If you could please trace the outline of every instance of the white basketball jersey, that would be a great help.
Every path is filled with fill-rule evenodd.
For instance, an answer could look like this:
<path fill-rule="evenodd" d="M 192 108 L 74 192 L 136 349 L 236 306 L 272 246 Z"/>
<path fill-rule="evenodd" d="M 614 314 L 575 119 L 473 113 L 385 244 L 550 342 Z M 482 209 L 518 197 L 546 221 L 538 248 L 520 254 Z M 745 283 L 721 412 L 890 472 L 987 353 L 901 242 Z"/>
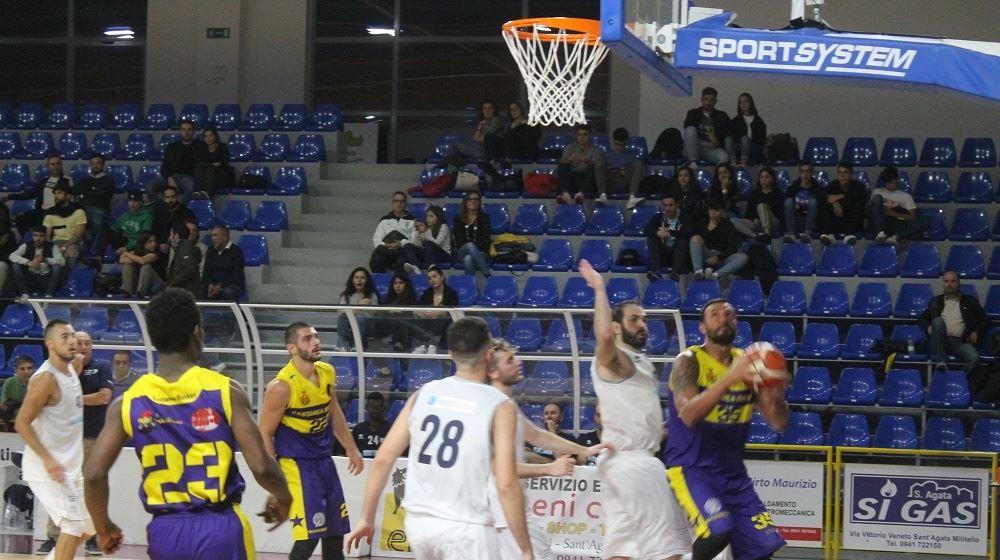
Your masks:
<path fill-rule="evenodd" d="M 598 398 L 601 410 L 601 421 L 603 428 L 601 439 L 603 443 L 610 443 L 619 452 L 635 451 L 656 452 L 660 446 L 663 430 L 663 413 L 658 394 L 658 382 L 653 365 L 644 354 L 631 351 L 621 346 L 617 347 L 632 361 L 635 367 L 635 374 L 628 379 L 618 382 L 606 382 L 599 377 L 596 356 L 591 365 L 591 375 L 595 392 Z"/>
<path fill-rule="evenodd" d="M 60 399 L 56 404 L 44 406 L 39 414 L 31 424 L 43 446 L 56 461 L 64 467 L 66 479 L 72 481 L 82 477 L 83 451 L 83 414 L 82 389 L 78 376 L 70 364 L 68 375 L 62 373 L 45 361 L 33 375 L 35 377 L 47 371 L 51 373 L 59 387 Z M 23 479 L 27 481 L 44 482 L 52 481 L 41 459 L 29 446 L 25 446 L 22 462 Z"/>
<path fill-rule="evenodd" d="M 499 496 L 497 481 L 493 472 L 490 473 L 489 494 L 489 499 L 494 518 L 495 526 L 499 528 L 508 526 Z M 525 447 L 524 436 L 524 422 L 532 422 L 518 410 L 514 446 L 515 444 L 515 463 L 525 463 L 525 455 L 524 451 Z M 527 502 L 524 509 L 528 510 Z"/>
<path fill-rule="evenodd" d="M 404 508 L 409 511 L 461 522 L 493 525 L 493 518 L 489 505 L 488 494 L 492 455 L 492 426 L 496 408 L 509 399 L 506 395 L 486 384 L 453 376 L 426 384 L 419 391 L 409 417 L 410 446 Z"/>

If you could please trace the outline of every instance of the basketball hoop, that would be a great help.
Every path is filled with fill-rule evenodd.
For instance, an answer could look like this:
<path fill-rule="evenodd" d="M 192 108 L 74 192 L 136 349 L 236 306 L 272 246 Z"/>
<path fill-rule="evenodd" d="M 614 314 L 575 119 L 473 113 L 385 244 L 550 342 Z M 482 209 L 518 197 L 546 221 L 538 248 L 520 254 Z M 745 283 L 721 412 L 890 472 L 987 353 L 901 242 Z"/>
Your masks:
<path fill-rule="evenodd" d="M 502 35 L 521 72 L 528 91 L 529 108 L 528 125 L 565 126 L 586 123 L 583 105 L 587 86 L 595 70 L 605 58 L 608 49 L 600 42 L 600 22 L 595 20 L 555 17 L 551 18 L 533 18 L 510 21 L 502 25 Z"/>

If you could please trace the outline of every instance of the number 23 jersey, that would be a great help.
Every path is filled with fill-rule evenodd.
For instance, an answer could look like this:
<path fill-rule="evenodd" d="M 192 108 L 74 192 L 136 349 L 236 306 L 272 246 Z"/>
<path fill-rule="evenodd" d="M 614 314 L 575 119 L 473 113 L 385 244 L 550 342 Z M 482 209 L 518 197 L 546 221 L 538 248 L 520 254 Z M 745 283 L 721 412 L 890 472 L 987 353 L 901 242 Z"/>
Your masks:
<path fill-rule="evenodd" d="M 139 378 L 122 396 L 122 419 L 126 434 L 132 438 L 143 470 L 139 494 L 146 510 L 153 514 L 194 512 L 206 509 L 220 510 L 240 501 L 245 484 L 233 459 L 237 446 L 231 426 L 230 379 L 212 370 L 194 366 L 173 383 L 155 374 L 147 374 Z"/>
<path fill-rule="evenodd" d="M 416 395 L 408 421 L 410 437 L 406 491 L 403 505 L 408 511 L 456 521 L 492 525 L 494 521 L 487 498 L 492 455 L 492 426 L 496 408 L 509 397 L 486 384 L 452 376 L 425 384 Z"/>

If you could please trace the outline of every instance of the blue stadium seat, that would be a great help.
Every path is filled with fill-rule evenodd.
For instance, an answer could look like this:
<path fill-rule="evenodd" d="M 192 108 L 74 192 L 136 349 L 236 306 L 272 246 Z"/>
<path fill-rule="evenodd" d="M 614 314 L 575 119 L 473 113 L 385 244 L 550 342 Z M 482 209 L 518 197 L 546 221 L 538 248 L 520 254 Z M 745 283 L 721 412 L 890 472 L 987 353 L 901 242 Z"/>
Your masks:
<path fill-rule="evenodd" d="M 355 357 L 339 356 L 332 356 L 327 361 L 335 368 L 336 382 L 336 389 L 339 391 L 351 391 L 356 387 L 358 379 L 357 361 Z"/>
<path fill-rule="evenodd" d="M 945 221 L 945 216 L 943 208 L 928 208 L 925 207 L 917 209 L 918 219 L 926 219 L 928 224 L 925 230 L 918 236 L 914 238 L 935 241 L 941 241 L 947 239 L 947 229 Z"/>
<path fill-rule="evenodd" d="M 494 275 L 487 278 L 482 291 L 477 301 L 477 305 L 483 306 L 502 307 L 512 307 L 516 306 L 518 299 L 517 279 L 512 276 L 502 276 Z"/>
<path fill-rule="evenodd" d="M 0 132 L 0 159 L 13 159 L 22 149 L 19 132 Z"/>
<path fill-rule="evenodd" d="M 610 146 L 608 137 L 609 136 L 605 135 L 596 134 L 591 137 L 591 143 L 601 149 L 602 153 L 606 153 L 610 150 Z"/>
<path fill-rule="evenodd" d="M 92 337 L 96 339 L 99 333 L 107 332 L 109 325 L 109 316 L 108 309 L 99 307 L 88 307 L 80 310 L 80 311 L 73 323 L 76 330 L 91 333 Z"/>
<path fill-rule="evenodd" d="M 992 279 L 1000 279 L 1000 246 L 994 246 L 986 273 L 987 278 Z"/>
<path fill-rule="evenodd" d="M 165 152 L 170 143 L 180 141 L 180 136 L 178 133 L 167 132 L 160 134 L 158 144 L 154 148 L 149 151 L 148 159 L 152 161 L 162 161 Z"/>
<path fill-rule="evenodd" d="M 817 276 L 831 276 L 835 277 L 850 276 L 855 276 L 857 269 L 856 254 L 855 256 L 854 247 L 843 244 L 835 244 L 823 248 L 816 270 Z M 800 246 L 809 248 L 809 244 L 789 244 L 784 247 L 789 247 Z"/>
<path fill-rule="evenodd" d="M 644 352 L 651 355 L 662 355 L 666 349 L 669 339 L 667 327 L 665 322 L 660 320 L 650 320 L 646 322 L 648 334 L 646 344 L 643 349 Z"/>
<path fill-rule="evenodd" d="M 924 388 L 920 373 L 914 369 L 891 369 L 886 373 L 878 403 L 882 406 L 899 407 L 918 407 L 922 405 L 924 400 Z"/>
<path fill-rule="evenodd" d="M 133 180 L 131 166 L 126 164 L 109 164 L 106 168 L 108 174 L 114 182 L 117 193 L 122 193 L 129 189 L 133 186 Z"/>
<path fill-rule="evenodd" d="M 12 119 L 12 113 L 10 104 L 6 102 L 0 102 L 0 129 L 5 128 L 9 125 Z"/>
<path fill-rule="evenodd" d="M 944 270 L 952 270 L 956 272 L 960 278 L 982 278 L 985 273 L 985 267 L 981 250 L 978 246 L 972 245 L 951 245 Z"/>
<path fill-rule="evenodd" d="M 740 320 L 737 323 L 736 333 L 733 345 L 738 348 L 743 348 L 754 342 L 753 337 L 752 330 L 749 322 Z"/>
<path fill-rule="evenodd" d="M 612 272 L 624 273 L 635 272 L 646 272 L 648 264 L 648 249 L 645 239 L 626 239 L 620 243 L 617 256 L 611 268 Z M 635 251 L 638 256 L 638 262 L 632 265 L 618 264 L 621 261 L 623 252 L 627 250 Z"/>
<path fill-rule="evenodd" d="M 523 194 L 523 185 L 520 189 L 512 190 L 494 190 L 499 186 L 499 182 L 510 180 L 513 181 L 523 181 L 523 173 L 520 169 L 514 168 L 501 168 L 496 170 L 497 174 L 492 182 L 487 181 L 483 194 L 485 197 L 493 199 L 508 199 L 521 198 Z"/>
<path fill-rule="evenodd" d="M 961 371 L 938 371 L 932 375 L 925 402 L 926 407 L 939 408 L 966 408 L 972 403 L 966 373 Z"/>
<path fill-rule="evenodd" d="M 21 159 L 44 159 L 49 154 L 55 151 L 55 147 L 53 137 L 50 132 L 29 132 L 24 141 L 22 150 L 15 156 Z"/>
<path fill-rule="evenodd" d="M 250 203 L 246 200 L 236 200 L 232 199 L 227 201 L 220 210 L 216 221 L 226 226 L 230 229 L 240 231 L 245 230 L 252 217 Z"/>
<path fill-rule="evenodd" d="M 553 214 L 552 219 L 547 229 L 547 234 L 575 235 L 583 233 L 586 223 L 586 219 L 582 205 L 569 204 L 557 206 Z"/>
<path fill-rule="evenodd" d="M 695 314 L 700 313 L 704 304 L 713 299 L 721 298 L 721 291 L 718 281 L 713 279 L 702 279 L 700 280 L 692 280 L 689 284 L 682 303 L 679 309 L 684 313 L 690 313 Z"/>
<path fill-rule="evenodd" d="M 645 160 L 648 156 L 648 145 L 645 137 L 639 136 L 632 136 L 626 141 L 625 152 L 634 154 L 639 160 Z"/>
<path fill-rule="evenodd" d="M 708 169 L 702 167 L 695 170 L 695 179 L 700 189 L 703 193 L 707 193 L 713 181 L 712 172 Z"/>
<path fill-rule="evenodd" d="M 160 176 L 160 165 L 142 165 L 139 174 L 135 184 L 143 187 L 156 178 Z"/>
<path fill-rule="evenodd" d="M 44 360 L 43 355 L 43 350 L 41 345 L 33 344 L 18 344 L 11 350 L 7 363 L 7 367 L 11 370 L 13 370 L 14 361 L 22 356 L 30 357 L 33 361 L 36 367 L 40 366 Z"/>
<path fill-rule="evenodd" d="M 5 307 L 3 312 L 0 316 L 0 335 L 7 337 L 24 337 L 35 322 L 35 316 L 32 307 L 26 304 L 20 304 L 10 303 Z"/>
<path fill-rule="evenodd" d="M 682 322 L 685 336 L 684 347 L 701 344 L 704 342 L 704 338 L 698 328 L 698 320 L 684 320 Z M 679 336 L 679 332 L 673 332 L 668 341 L 666 353 L 670 355 L 677 355 L 681 350 Z"/>
<path fill-rule="evenodd" d="M 919 161 L 920 167 L 955 167 L 957 156 L 957 152 L 955 144 L 952 138 L 944 137 L 930 137 L 925 140 L 921 150 Z"/>
<path fill-rule="evenodd" d="M 649 204 L 641 204 L 625 212 L 629 222 L 625 226 L 623 232 L 624 236 L 641 237 L 644 228 L 658 211 L 656 206 Z"/>
<path fill-rule="evenodd" d="M 403 377 L 399 362 L 395 359 L 386 359 L 381 366 L 378 360 L 373 359 L 368 361 L 365 367 L 365 380 L 367 390 L 378 391 L 390 391 L 395 385 L 397 388 Z M 388 369 L 388 373 L 384 370 Z"/>
<path fill-rule="evenodd" d="M 407 205 L 407 211 L 419 219 L 423 219 L 426 215 L 430 207 L 430 203 L 422 202 L 409 202 Z"/>
<path fill-rule="evenodd" d="M 235 130 L 241 124 L 242 114 L 242 110 L 239 104 L 230 103 L 216 104 L 210 121 L 212 125 L 221 131 L 230 131 Z"/>
<path fill-rule="evenodd" d="M 815 269 L 815 259 L 811 244 L 807 243 L 785 243 L 782 248 L 777 265 L 778 274 L 785 276 L 808 276 L 813 274 Z"/>
<path fill-rule="evenodd" d="M 856 167 L 875 167 L 878 160 L 876 144 L 874 138 L 868 137 L 850 137 L 845 142 L 843 154 L 843 160 L 851 164 Z"/>
<path fill-rule="evenodd" d="M 203 104 L 187 104 L 182 106 L 177 119 L 177 123 L 174 128 L 179 128 L 180 121 L 184 120 L 188 120 L 193 123 L 195 130 L 201 130 L 209 123 L 209 113 L 207 105 Z"/>
<path fill-rule="evenodd" d="M 779 348 L 788 359 L 797 355 L 798 344 L 793 323 L 782 321 L 767 321 L 762 326 L 758 335 L 758 339 L 772 344 Z"/>
<path fill-rule="evenodd" d="M 849 299 L 846 286 L 843 282 L 822 281 L 815 284 L 808 308 L 808 315 L 815 316 L 843 317 L 847 315 L 849 307 Z"/>
<path fill-rule="evenodd" d="M 238 127 L 239 130 L 257 131 L 264 131 L 270 129 L 275 117 L 275 112 L 273 104 L 267 103 L 261 104 L 252 104 L 248 107 L 246 115 L 243 121 Z"/>
<path fill-rule="evenodd" d="M 997 164 L 997 153 L 995 145 L 992 138 L 967 138 L 963 143 L 958 164 L 961 167 L 995 167 Z"/>
<path fill-rule="evenodd" d="M 419 273 L 410 275 L 411 284 L 412 284 L 415 294 L 423 294 L 429 287 L 429 281 L 426 274 Z"/>
<path fill-rule="evenodd" d="M 885 140 L 881 152 L 881 156 L 878 163 L 879 166 L 914 167 L 917 162 L 916 146 L 912 138 L 890 137 Z"/>
<path fill-rule="evenodd" d="M 989 225 L 986 211 L 980 208 L 959 208 L 955 210 L 951 229 L 948 236 L 952 240 L 959 240 L 982 241 L 989 239 Z"/>
<path fill-rule="evenodd" d="M 543 155 L 537 159 L 538 163 L 548 163 L 555 164 L 559 163 L 562 152 L 567 145 L 574 141 L 573 136 L 568 134 L 547 135 L 542 146 L 542 151 Z"/>
<path fill-rule="evenodd" d="M 155 143 L 151 134 L 147 133 L 132 133 L 128 137 L 120 152 L 116 154 L 116 159 L 124 160 L 141 161 L 150 159 L 150 155 L 155 151 Z"/>
<path fill-rule="evenodd" d="M 561 318 L 551 320 L 547 331 L 541 349 L 546 352 L 557 352 L 562 353 L 571 351 L 571 344 L 569 335 L 568 324 Z M 575 331 L 576 340 L 578 347 L 583 343 L 585 336 L 584 330 L 580 319 L 573 319 L 573 323 Z"/>
<path fill-rule="evenodd" d="M 141 105 L 133 103 L 123 103 L 117 105 L 114 110 L 110 114 L 109 119 L 105 124 L 103 128 L 111 130 L 135 130 L 142 120 L 142 109 Z M 83 128 L 76 125 L 74 128 Z"/>
<path fill-rule="evenodd" d="M 253 220 L 246 224 L 247 231 L 281 231 L 289 228 L 287 207 L 283 201 L 279 201 L 263 200 L 258 203 Z"/>
<path fill-rule="evenodd" d="M 826 170 L 814 170 L 813 176 L 816 181 L 821 187 L 825 189 L 828 185 L 830 181 L 829 176 Z"/>
<path fill-rule="evenodd" d="M 892 309 L 892 304 L 890 292 L 888 285 L 882 282 L 862 282 L 857 286 L 850 314 L 856 317 L 879 317 L 877 318 L 889 317 Z"/>
<path fill-rule="evenodd" d="M 833 403 L 837 405 L 847 405 L 872 406 L 876 404 L 878 387 L 874 372 L 871 368 L 852 368 L 843 368 L 840 374 L 835 392 L 833 396 Z"/>
<path fill-rule="evenodd" d="M 30 130 L 37 129 L 44 118 L 44 113 L 42 103 L 21 103 L 14 111 L 12 116 L 13 120 L 8 126 L 12 129 Z M 35 362 L 40 364 L 42 362 Z"/>
<path fill-rule="evenodd" d="M 525 394 L 532 395 L 562 396 L 569 392 L 571 387 L 571 376 L 568 370 L 566 362 L 542 361 L 535 364 L 525 384 Z"/>
<path fill-rule="evenodd" d="M 748 431 L 746 443 L 772 445 L 778 443 L 778 435 L 767 423 L 759 411 L 754 410 Z"/>
<path fill-rule="evenodd" d="M 230 152 L 230 157 L 231 161 L 250 161 L 256 151 L 256 142 L 255 138 L 252 134 L 238 133 L 234 133 L 229 136 L 227 142 L 227 147 Z"/>
<path fill-rule="evenodd" d="M 913 197 L 915 202 L 926 202 L 941 203 L 950 202 L 952 197 L 950 179 L 948 172 L 944 171 L 924 171 L 919 174 L 914 190 Z"/>
<path fill-rule="evenodd" d="M 28 200 L 15 200 L 11 202 L 10 211 L 11 216 L 17 216 L 36 209 L 38 200 L 33 198 Z M 0 184 L 2 184 L 2 179 L 0 179 Z M 1 188 L 0 192 L 2 192 Z"/>
<path fill-rule="evenodd" d="M 836 140 L 832 137 L 811 137 L 807 142 L 803 151 L 802 156 L 802 160 L 811 162 L 816 166 L 834 166 L 839 160 L 839 152 L 837 147 Z"/>
<path fill-rule="evenodd" d="M 307 181 L 305 168 L 300 166 L 282 166 L 277 172 L 273 181 L 267 191 L 268 195 L 297 196 L 306 193 L 308 184 Z"/>
<path fill-rule="evenodd" d="M 300 134 L 296 140 L 295 145 L 287 155 L 287 161 L 298 162 L 313 162 L 326 160 L 326 151 L 325 142 L 323 136 L 319 134 Z"/>
<path fill-rule="evenodd" d="M 787 191 L 790 185 L 791 181 L 787 170 L 781 169 L 777 171 L 776 182 L 779 188 L 783 193 Z"/>
<path fill-rule="evenodd" d="M 576 262 L 578 264 L 580 260 L 586 259 L 597 272 L 605 272 L 609 271 L 613 262 L 613 257 L 609 241 L 605 239 L 585 239 L 580 244 L 578 256 Z"/>
<path fill-rule="evenodd" d="M 797 354 L 801 358 L 836 359 L 840 353 L 840 341 L 837 326 L 831 323 L 808 323 L 804 330 Z"/>
<path fill-rule="evenodd" d="M 589 287 L 584 279 L 578 276 L 574 276 L 567 279 L 563 287 L 563 291 L 559 303 L 559 307 L 578 308 L 591 308 L 594 303 L 594 293 L 593 289 Z"/>
<path fill-rule="evenodd" d="M 426 159 L 426 163 L 440 163 L 452 150 L 454 146 L 466 140 L 465 138 L 459 135 L 443 135 L 438 137 L 433 154 Z"/>
<path fill-rule="evenodd" d="M 736 171 L 734 180 L 742 200 L 746 200 L 753 188 L 753 182 L 747 169 L 743 168 L 737 168 Z"/>
<path fill-rule="evenodd" d="M 972 451 L 983 451 L 987 452 L 1000 453 L 1000 419 L 992 418 L 979 418 L 974 423 L 970 442 Z"/>
<path fill-rule="evenodd" d="M 49 111 L 45 118 L 39 123 L 37 128 L 44 130 L 65 130 L 71 127 L 76 118 L 76 111 L 74 106 L 70 104 L 56 103 L 51 106 Z"/>
<path fill-rule="evenodd" d="M 895 277 L 897 274 L 898 262 L 895 247 L 888 245 L 878 245 L 872 244 L 867 247 L 862 257 L 858 272 L 858 276 L 867 277 Z"/>
<path fill-rule="evenodd" d="M 523 351 L 531 352 L 536 351 L 540 348 L 542 341 L 542 330 L 540 320 L 535 317 L 514 317 L 509 323 L 504 337 L 514 346 Z"/>
<path fill-rule="evenodd" d="M 188 203 L 188 207 L 198 220 L 199 230 L 205 230 L 211 229 L 215 222 L 215 213 L 213 201 L 209 200 L 193 200 Z"/>
<path fill-rule="evenodd" d="M 649 308 L 660 308 L 675 309 L 679 307 L 680 303 L 680 297 L 677 282 L 669 279 L 652 281 L 647 285 L 643 299 L 643 306 Z"/>
<path fill-rule="evenodd" d="M 166 130 L 174 127 L 176 119 L 176 114 L 172 104 L 154 104 L 150 105 L 142 122 L 140 123 L 139 128 L 145 130 Z"/>
<path fill-rule="evenodd" d="M 993 199 L 993 188 L 992 179 L 990 173 L 986 171 L 965 171 L 960 174 L 953 199 L 954 202 L 965 203 L 990 203 Z"/>
<path fill-rule="evenodd" d="M 89 163 L 80 163 L 72 166 L 69 173 L 70 176 L 75 183 L 82 181 L 89 173 Z M 48 178 L 49 175 L 46 168 L 38 171 L 44 171 L 44 178 Z M 42 176 L 40 172 L 36 177 Z"/>
<path fill-rule="evenodd" d="M 858 170 L 854 172 L 854 178 L 863 184 L 867 192 L 871 192 L 871 183 L 869 175 L 867 171 L 863 170 Z"/>
<path fill-rule="evenodd" d="M 876 429 L 873 446 L 884 448 L 917 449 L 917 432 L 913 418 L 909 416 L 886 415 L 881 417 Z"/>
<path fill-rule="evenodd" d="M 541 271 L 569 271 L 573 264 L 572 246 L 569 240 L 551 239 L 544 239 L 539 249 L 539 257 L 538 262 L 532 265 L 532 270 Z"/>
<path fill-rule="evenodd" d="M 920 341 L 927 342 L 927 335 L 926 330 L 914 324 L 901 324 L 895 326 L 890 337 L 890 340 L 906 341 L 912 338 L 915 343 Z M 898 361 L 911 361 L 922 362 L 926 361 L 928 357 L 926 353 L 918 353 L 916 352 L 912 354 L 908 353 L 897 353 L 896 357 Z"/>
<path fill-rule="evenodd" d="M 120 309 L 117 313 L 112 327 L 109 332 L 117 334 L 111 338 L 132 342 L 136 342 L 142 339 L 140 326 L 134 311 L 127 309 Z"/>
<path fill-rule="evenodd" d="M 866 416 L 859 414 L 835 414 L 831 422 L 828 436 L 827 445 L 838 447 L 867 447 L 870 445 L 871 437 L 868 431 L 868 426 Z"/>
<path fill-rule="evenodd" d="M 964 428 L 961 419 L 952 417 L 928 417 L 924 428 L 923 449 L 929 449 L 951 451 L 964 451 L 966 447 Z"/>
<path fill-rule="evenodd" d="M 478 291 L 475 276 L 471 275 L 451 275 L 446 278 L 446 284 L 457 292 L 460 306 L 466 306 L 474 305 L 478 297 Z"/>
<path fill-rule="evenodd" d="M 271 130 L 297 131 L 302 130 L 308 118 L 308 110 L 305 104 L 294 104 L 290 103 L 283 106 L 281 111 L 271 125 Z"/>
<path fill-rule="evenodd" d="M 632 300 L 639 301 L 639 291 L 638 284 L 635 278 L 609 278 L 606 284 L 606 290 L 609 301 L 612 306 L 622 302 Z"/>
<path fill-rule="evenodd" d="M 548 213 L 545 205 L 541 204 L 523 203 L 518 206 L 513 222 L 510 227 L 511 233 L 522 235 L 541 235 L 545 233 L 548 222 Z"/>
<path fill-rule="evenodd" d="M 826 367 L 818 366 L 800 366 L 796 370 L 786 396 L 787 402 L 795 404 L 828 404 L 831 399 L 833 390 L 829 371 Z"/>
<path fill-rule="evenodd" d="M 820 415 L 814 412 L 791 412 L 789 419 L 788 426 L 785 431 L 781 436 L 779 443 L 789 445 L 822 445 L 824 441 L 824 435 Z"/>
<path fill-rule="evenodd" d="M 529 276 L 525 284 L 521 298 L 518 304 L 521 307 L 557 307 L 559 293 L 555 278 L 550 276 Z"/>
<path fill-rule="evenodd" d="M 759 281 L 756 279 L 747 280 L 741 279 L 736 279 L 731 282 L 727 299 L 734 307 L 739 314 L 758 314 L 763 311 L 764 297 L 763 291 Z"/>
<path fill-rule="evenodd" d="M 19 192 L 30 186 L 30 170 L 27 164 L 9 163 L 4 166 L 2 173 L 0 171 L 0 192 Z"/>
<path fill-rule="evenodd" d="M 406 390 L 410 392 L 416 391 L 428 382 L 441 379 L 444 374 L 442 363 L 440 360 L 423 358 L 421 359 L 415 359 L 411 361 L 405 375 L 407 382 Z"/>
<path fill-rule="evenodd" d="M 314 110 L 306 124 L 305 129 L 311 131 L 338 131 L 343 129 L 343 119 L 340 105 L 332 103 L 316 104 Z"/>
<path fill-rule="evenodd" d="M 586 228 L 585 235 L 605 235 L 616 236 L 621 235 L 624 227 L 624 218 L 621 207 L 613 204 L 596 207 Z"/>
<path fill-rule="evenodd" d="M 284 161 L 291 149 L 288 136 L 287 134 L 279 133 L 275 134 L 268 134 L 264 136 L 255 155 L 253 157 L 253 161 L 263 162 L 272 161 Z"/>
<path fill-rule="evenodd" d="M 927 308 L 929 301 L 934 296 L 933 289 L 929 284 L 919 283 L 904 283 L 900 288 L 897 296 L 895 308 L 893 314 L 896 317 L 919 317 Z"/>
<path fill-rule="evenodd" d="M 905 257 L 903 265 L 900 271 L 900 276 L 907 278 L 935 278 L 940 276 L 942 272 L 941 260 L 937 245 L 928 243 L 919 243 L 911 246 Z"/>
<path fill-rule="evenodd" d="M 779 280 L 773 284 L 767 301 L 764 310 L 765 314 L 772 315 L 801 315 L 805 313 L 806 309 L 806 297 L 803 285 L 800 281 L 792 280 Z"/>
<path fill-rule="evenodd" d="M 90 155 L 84 152 L 87 146 L 86 137 L 83 133 L 77 132 L 65 132 L 61 134 L 58 144 L 58 152 L 64 160 L 86 158 Z"/>
<path fill-rule="evenodd" d="M 507 204 L 503 203 L 487 203 L 482 205 L 483 209 L 490 219 L 491 231 L 492 235 L 498 235 L 507 232 L 510 226 L 509 210 Z"/>
<path fill-rule="evenodd" d="M 360 407 L 358 398 L 353 398 L 349 400 L 344 412 L 346 422 L 352 426 L 358 423 L 359 419 L 359 411 Z"/>
<path fill-rule="evenodd" d="M 849 327 L 841 354 L 842 359 L 873 360 L 878 360 L 881 356 L 881 352 L 871 350 L 874 344 L 882 339 L 884 336 L 880 325 L 868 323 L 869 324 L 853 324 Z"/>
<path fill-rule="evenodd" d="M 122 149 L 120 143 L 119 138 L 117 133 L 97 133 L 93 138 L 89 149 L 92 152 L 103 154 L 106 159 L 113 159 Z"/>
<path fill-rule="evenodd" d="M 239 237 L 237 244 L 243 251 L 245 258 L 245 265 L 251 267 L 269 264 L 269 256 L 267 238 L 262 235 L 245 235 Z"/>

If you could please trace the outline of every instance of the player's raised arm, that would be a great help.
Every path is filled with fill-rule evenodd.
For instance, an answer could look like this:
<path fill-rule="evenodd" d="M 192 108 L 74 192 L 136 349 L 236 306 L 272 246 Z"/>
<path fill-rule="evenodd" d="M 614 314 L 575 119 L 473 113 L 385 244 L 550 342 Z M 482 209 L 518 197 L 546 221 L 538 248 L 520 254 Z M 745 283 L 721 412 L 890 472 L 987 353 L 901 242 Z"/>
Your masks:
<path fill-rule="evenodd" d="M 697 359 L 691 351 L 685 351 L 678 355 L 673 365 L 670 378 L 670 386 L 673 393 L 674 402 L 681 420 L 687 427 L 692 427 L 701 422 L 720 401 L 732 385 L 746 377 L 746 359 L 742 356 L 734 360 L 726 374 L 717 382 L 702 391 L 698 385 L 699 369 Z"/>
<path fill-rule="evenodd" d="M 498 406 L 494 415 L 492 430 L 492 438 L 494 450 L 493 468 L 496 477 L 499 496 L 510 531 L 522 552 L 522 558 L 532 558 L 532 549 L 527 529 L 524 508 L 524 499 L 517 472 L 515 442 L 517 415 L 516 407 L 511 400 L 507 400 Z"/>
<path fill-rule="evenodd" d="M 605 280 L 592 266 L 586 259 L 582 259 L 578 266 L 580 274 L 594 291 L 593 333 L 595 338 L 595 355 L 599 365 L 610 366 L 615 360 L 617 353 L 615 345 L 615 335 L 611 326 L 612 318 L 611 309 L 605 288 Z"/>
<path fill-rule="evenodd" d="M 348 467 L 349 472 L 354 475 L 360 474 L 364 467 L 364 463 L 362 455 L 359 450 L 348 425 L 344 414 L 337 399 L 333 397 L 330 402 L 329 417 L 331 428 L 336 439 L 345 450 L 349 462 Z"/>
<path fill-rule="evenodd" d="M 598 454 L 604 449 L 610 449 L 612 445 L 602 443 L 590 447 L 586 447 L 540 428 L 527 418 L 519 414 L 519 420 L 522 424 L 524 439 L 534 446 L 552 451 L 558 454 L 567 454 L 587 457 Z"/>
<path fill-rule="evenodd" d="M 276 453 L 274 445 L 274 436 L 286 409 L 291 395 L 291 390 L 287 383 L 274 378 L 268 385 L 265 392 L 262 409 L 260 411 L 258 419 L 258 425 L 265 449 L 270 456 L 274 457 Z"/>
<path fill-rule="evenodd" d="M 122 419 L 122 401 L 119 397 L 109 405 L 104 426 L 95 443 L 84 466 L 85 489 L 84 494 L 86 506 L 92 518 L 98 538 L 98 544 L 106 554 L 114 553 L 121 546 L 123 537 L 121 529 L 110 519 L 108 509 L 109 494 L 108 473 L 116 461 L 127 438 Z"/>
<path fill-rule="evenodd" d="M 44 372 L 30 378 L 26 394 L 15 420 L 15 430 L 24 440 L 26 445 L 32 449 L 42 460 L 47 471 L 54 481 L 61 483 L 65 481 L 65 468 L 57 462 L 43 445 L 32 425 L 33 421 L 37 418 L 50 399 L 57 395 L 58 385 L 51 372 Z"/>

